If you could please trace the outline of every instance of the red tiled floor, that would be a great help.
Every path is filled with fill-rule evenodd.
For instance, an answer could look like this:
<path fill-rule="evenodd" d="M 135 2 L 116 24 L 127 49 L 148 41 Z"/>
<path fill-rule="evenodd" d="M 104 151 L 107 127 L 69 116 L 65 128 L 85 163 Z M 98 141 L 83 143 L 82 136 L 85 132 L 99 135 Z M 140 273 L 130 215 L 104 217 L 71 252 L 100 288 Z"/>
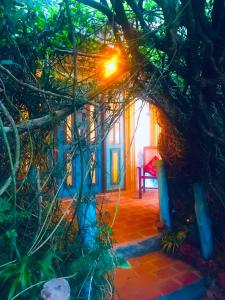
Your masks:
<path fill-rule="evenodd" d="M 160 252 L 154 252 L 147 255 L 133 258 L 129 260 L 132 267 L 131 269 L 123 269 L 117 268 L 115 271 L 115 287 L 114 300 L 154 300 L 158 297 L 165 295 L 183 287 L 184 286 L 193 282 L 200 278 L 199 274 L 188 265 L 178 260 L 173 259 Z M 158 234 L 157 225 L 159 218 L 158 190 L 152 190 L 143 194 L 143 198 L 139 199 L 134 195 L 124 192 L 118 193 L 117 192 L 97 195 L 97 199 L 98 217 L 112 226 L 114 246 L 123 244 L 131 244 Z M 62 210 L 65 211 L 68 207 L 68 202 L 63 202 Z M 66 217 L 71 218 L 71 208 L 66 213 Z"/>
<path fill-rule="evenodd" d="M 97 205 L 98 217 L 111 226 L 113 230 L 113 234 L 112 238 L 115 246 L 122 244 L 128 244 L 149 238 L 150 237 L 158 234 L 157 228 L 157 224 L 159 220 L 159 213 L 158 190 L 149 190 L 143 193 L 143 198 L 139 199 L 136 194 L 132 194 L 127 192 L 114 192 L 96 195 Z M 65 213 L 65 219 L 69 222 L 72 218 L 75 207 L 73 202 L 71 206 L 71 199 L 64 199 L 60 204 L 60 209 L 62 213 Z"/>
<path fill-rule="evenodd" d="M 200 278 L 200 275 L 188 265 L 181 261 L 170 258 L 160 252 L 156 252 L 143 256 L 130 259 L 129 262 L 133 268 L 129 269 L 116 269 L 115 276 L 115 300 L 121 299 L 122 300 L 153 300 L 161 296 L 165 295 L 183 287 L 184 286 Z M 181 267 L 180 270 L 176 269 L 178 262 Z M 155 263 L 161 261 L 161 266 Z"/>
<path fill-rule="evenodd" d="M 125 192 L 116 192 L 97 195 L 97 199 L 98 207 L 101 211 L 102 220 L 108 223 L 113 229 L 113 239 L 117 245 L 126 243 L 127 244 L 137 241 L 143 240 L 150 237 L 158 234 L 157 228 L 157 224 L 159 220 L 159 211 L 158 194 L 158 190 L 150 190 L 143 194 L 143 199 L 138 199 L 137 195 Z M 113 219 L 114 221 L 112 226 Z"/>

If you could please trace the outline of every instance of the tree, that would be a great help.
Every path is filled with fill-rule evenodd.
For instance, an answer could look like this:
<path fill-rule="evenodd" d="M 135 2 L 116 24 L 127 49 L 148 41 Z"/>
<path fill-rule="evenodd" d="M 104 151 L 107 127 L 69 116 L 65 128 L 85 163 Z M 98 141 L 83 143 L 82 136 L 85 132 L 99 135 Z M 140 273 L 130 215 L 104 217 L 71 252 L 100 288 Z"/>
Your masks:
<path fill-rule="evenodd" d="M 224 93 L 225 89 L 224 75 L 225 67 L 225 29 L 223 25 L 225 18 L 225 6 L 224 1 L 218 0 L 211 1 L 207 0 L 167 0 L 141 1 L 129 0 L 108 1 L 78 0 L 82 3 L 99 11 L 105 15 L 114 30 L 118 45 L 125 39 L 125 45 L 130 61 L 131 72 L 135 75 L 134 84 L 136 88 L 136 94 L 156 105 L 168 120 L 167 125 L 171 123 L 182 140 L 187 145 L 184 159 L 188 165 L 188 172 L 173 160 L 173 168 L 177 168 L 179 176 L 190 173 L 192 182 L 203 182 L 206 188 L 209 202 L 214 211 L 214 220 L 217 225 L 217 233 L 221 232 L 220 223 L 224 215 L 225 201 L 224 203 L 225 189 L 224 181 L 225 175 L 225 110 L 224 103 L 225 97 Z M 169 163 L 169 157 L 162 151 L 163 158 Z"/>
<path fill-rule="evenodd" d="M 112 278 L 109 272 L 118 262 L 111 251 L 110 230 L 106 224 L 99 225 L 99 238 L 93 251 L 88 251 L 80 241 L 76 223 L 77 211 L 74 207 L 74 198 L 70 202 L 72 217 L 71 222 L 66 221 L 66 210 L 62 212 L 58 195 L 59 187 L 56 181 L 60 176 L 65 178 L 67 171 L 61 172 L 56 161 L 55 129 L 71 114 L 76 113 L 87 105 L 96 107 L 96 111 L 109 110 L 108 103 L 98 103 L 96 97 L 114 83 L 117 82 L 116 78 L 97 84 L 105 56 L 101 53 L 96 55 L 95 52 L 100 52 L 103 14 L 94 14 L 77 3 L 72 4 L 67 1 L 23 1 L 1 1 L 0 6 L 0 170 L 0 259 L 1 296 L 5 299 L 17 298 L 21 294 L 23 299 L 37 299 L 38 290 L 43 282 L 55 276 L 59 277 L 68 275 L 73 282 L 73 295 L 81 295 L 84 288 L 89 294 L 93 292 L 106 298 L 112 287 Z M 83 152 L 90 146 L 80 132 L 77 121 L 74 132 L 74 141 L 71 147 L 71 153 L 83 157 Z M 81 200 L 86 201 L 82 191 L 77 195 L 71 195 L 77 198 L 76 209 Z M 95 69 L 94 62 L 96 57 L 102 63 Z M 85 73 L 84 79 L 78 73 Z M 110 35 L 106 26 L 106 36 Z M 58 265 L 60 259 L 65 262 Z M 92 123 L 95 117 L 93 112 Z M 88 67 L 89 71 L 83 72 Z"/>
<path fill-rule="evenodd" d="M 175 143 L 182 149 L 180 158 L 184 164 L 170 156 L 167 147 L 162 147 L 162 156 L 168 165 L 169 171 L 176 173 L 176 178 L 187 174 L 192 182 L 200 181 L 205 185 L 209 202 L 216 217 L 217 233 L 222 230 L 219 222 L 224 218 L 224 197 L 225 157 L 224 136 L 225 132 L 224 87 L 225 40 L 224 32 L 225 6 L 223 0 L 138 0 L 126 0 L 30 1 L 5 1 L 0 3 L 0 56 L 1 142 L 1 192 L 4 197 L 0 198 L 1 238 L 4 243 L 0 245 L 3 250 L 9 247 L 11 251 L 3 252 L 1 259 L 4 264 L 10 260 L 11 275 L 28 263 L 33 266 L 42 259 L 52 261 L 53 257 L 45 251 L 45 247 L 39 247 L 42 243 L 33 238 L 39 236 L 40 228 L 44 228 L 42 222 L 37 221 L 42 213 L 38 193 L 31 192 L 32 183 L 21 184 L 19 192 L 15 181 L 19 157 L 24 158 L 28 152 L 32 165 L 36 154 L 41 153 L 46 154 L 45 142 L 46 134 L 53 129 L 72 112 L 79 110 L 86 104 L 96 105 L 96 95 L 114 87 L 127 86 L 133 94 L 156 105 L 159 109 L 164 136 L 164 145 L 168 145 L 173 134 Z M 120 51 L 125 67 L 120 83 L 114 78 L 96 87 L 96 77 L 92 76 L 93 80 L 78 81 L 77 74 L 79 57 L 98 57 L 102 55 L 102 44 L 114 44 Z M 29 281 L 21 282 L 16 276 L 14 280 L 22 286 L 12 285 L 14 293 L 29 285 Z M 58 204 L 53 194 L 48 203 L 53 209 L 48 217 L 52 217 Z M 55 229 L 50 226 L 41 237 L 47 243 L 45 234 L 51 234 Z M 35 250 L 36 256 L 27 256 L 28 247 Z M 52 270 L 43 270 L 43 275 L 53 274 Z M 38 277 L 30 282 L 35 283 L 42 279 Z M 18 155 L 20 151 L 19 139 L 22 145 L 22 154 Z M 17 149 L 12 148 L 16 139 Z M 30 147 L 28 151 L 26 146 L 28 139 Z M 9 275 L 1 271 L 0 276 Z M 24 244 L 25 237 L 27 242 L 28 246 Z M 186 194 L 185 188 L 182 192 Z"/>

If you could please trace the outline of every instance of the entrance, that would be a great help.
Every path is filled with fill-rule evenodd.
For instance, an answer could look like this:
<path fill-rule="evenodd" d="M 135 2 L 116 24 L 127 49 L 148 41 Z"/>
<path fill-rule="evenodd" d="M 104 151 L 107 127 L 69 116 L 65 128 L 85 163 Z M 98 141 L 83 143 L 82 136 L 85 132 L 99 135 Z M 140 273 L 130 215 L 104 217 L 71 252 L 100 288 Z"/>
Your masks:
<path fill-rule="evenodd" d="M 111 191 L 125 188 L 124 187 L 124 131 L 124 116 L 122 113 L 116 120 L 107 134 L 104 147 L 105 151 L 104 161 L 105 163 L 105 186 L 104 191 Z"/>
<path fill-rule="evenodd" d="M 124 177 L 124 118 L 123 114 L 118 116 L 114 123 L 110 124 L 110 130 L 107 129 L 105 120 L 108 118 L 108 114 L 103 115 L 95 111 L 95 107 L 89 106 L 89 107 L 75 114 L 68 115 L 66 122 L 58 128 L 58 156 L 60 197 L 72 197 L 82 190 L 82 194 L 98 193 L 121 189 L 123 189 L 125 184 Z M 74 138 L 79 134 L 79 139 Z M 106 135 L 105 139 L 102 138 Z"/>
<path fill-rule="evenodd" d="M 89 193 L 100 193 L 122 189 L 137 191 L 137 176 L 136 172 L 137 166 L 142 165 L 143 153 L 144 146 L 157 146 L 157 142 L 159 131 L 159 127 L 156 123 L 153 111 L 150 107 L 149 103 L 144 103 L 140 100 L 136 100 L 133 105 L 129 106 L 124 113 L 120 113 L 122 107 L 118 107 L 122 102 L 113 103 L 108 103 L 109 110 L 103 114 L 97 111 L 94 106 L 89 106 L 73 115 L 68 116 L 66 122 L 58 128 L 58 155 L 60 196 L 65 197 L 72 197 L 81 190 L 84 194 Z M 148 180 L 146 187 L 157 187 L 157 180 Z M 109 114 L 114 114 L 117 113 L 116 117 L 112 118 Z M 80 139 L 75 138 L 79 134 Z"/>
<path fill-rule="evenodd" d="M 155 111 L 154 113 L 155 108 L 148 103 L 144 102 L 138 99 L 135 103 L 135 122 L 136 126 L 135 137 L 135 153 L 136 165 L 141 168 L 144 164 L 144 147 L 151 147 L 157 149 L 158 139 L 159 134 L 160 130 L 159 126 L 156 120 Z M 145 188 L 158 188 L 158 184 L 157 179 L 145 179 Z M 157 154 L 159 158 L 160 156 Z M 150 157 L 150 159 L 154 157 Z"/>

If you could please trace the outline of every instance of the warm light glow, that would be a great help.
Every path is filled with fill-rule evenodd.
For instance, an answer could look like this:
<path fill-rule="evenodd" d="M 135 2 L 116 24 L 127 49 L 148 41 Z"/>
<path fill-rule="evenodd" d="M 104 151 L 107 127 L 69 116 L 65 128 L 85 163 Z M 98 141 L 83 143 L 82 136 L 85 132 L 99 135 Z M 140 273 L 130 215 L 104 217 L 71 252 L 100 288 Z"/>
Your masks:
<path fill-rule="evenodd" d="M 110 60 L 106 62 L 104 66 L 105 72 L 105 77 L 109 77 L 114 73 L 117 71 L 118 66 L 117 57 L 115 56 L 113 56 Z"/>

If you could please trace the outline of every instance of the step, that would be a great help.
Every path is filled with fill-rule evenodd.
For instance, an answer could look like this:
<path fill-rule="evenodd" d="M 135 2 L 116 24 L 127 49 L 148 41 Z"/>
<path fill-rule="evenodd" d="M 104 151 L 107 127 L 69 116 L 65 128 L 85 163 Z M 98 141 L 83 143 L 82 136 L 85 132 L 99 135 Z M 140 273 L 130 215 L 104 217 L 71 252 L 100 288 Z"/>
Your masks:
<path fill-rule="evenodd" d="M 166 295 L 156 298 L 156 300 L 198 300 L 202 299 L 205 293 L 205 286 L 203 278 L 199 278 L 201 279 L 194 281 L 194 282 L 187 285 L 182 288 L 181 288 Z"/>
<path fill-rule="evenodd" d="M 160 251 L 156 251 L 148 254 L 128 259 L 128 260 L 132 267 L 131 269 L 125 269 L 117 268 L 115 272 L 115 300 L 194 300 L 200 300 L 204 294 L 205 291 L 203 278 L 201 276 L 197 271 L 187 264 L 179 260 L 168 257 Z"/>
<path fill-rule="evenodd" d="M 120 244 L 115 247 L 116 253 L 121 255 L 128 259 L 133 257 L 140 256 L 156 251 L 160 249 L 160 235 L 156 235 L 148 238 L 147 239 L 137 240 L 130 243 L 128 243 Z"/>

